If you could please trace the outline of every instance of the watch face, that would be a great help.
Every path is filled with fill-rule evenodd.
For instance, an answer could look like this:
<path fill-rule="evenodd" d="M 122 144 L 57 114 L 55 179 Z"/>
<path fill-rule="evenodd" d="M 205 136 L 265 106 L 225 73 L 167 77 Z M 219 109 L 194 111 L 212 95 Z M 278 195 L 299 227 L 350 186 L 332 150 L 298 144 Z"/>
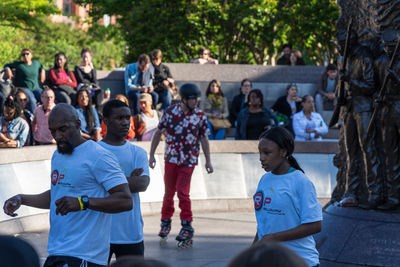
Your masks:
<path fill-rule="evenodd" d="M 88 202 L 89 200 L 90 199 L 86 196 L 82 196 L 81 198 L 83 202 Z"/>

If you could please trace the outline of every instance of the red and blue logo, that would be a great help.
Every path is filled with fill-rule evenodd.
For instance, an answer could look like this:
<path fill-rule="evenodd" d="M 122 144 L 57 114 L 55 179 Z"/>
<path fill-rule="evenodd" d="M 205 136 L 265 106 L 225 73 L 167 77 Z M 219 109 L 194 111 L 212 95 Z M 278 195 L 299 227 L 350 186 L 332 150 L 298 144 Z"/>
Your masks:
<path fill-rule="evenodd" d="M 254 206 L 255 210 L 257 210 L 261 209 L 262 205 L 263 205 L 263 201 L 264 197 L 263 198 L 263 193 L 264 192 L 260 191 L 256 193 L 253 198 L 254 200 Z"/>
<path fill-rule="evenodd" d="M 51 175 L 51 183 L 54 185 L 56 185 L 58 182 L 59 181 L 62 179 L 64 179 L 64 174 L 59 174 L 58 170 L 54 170 Z"/>

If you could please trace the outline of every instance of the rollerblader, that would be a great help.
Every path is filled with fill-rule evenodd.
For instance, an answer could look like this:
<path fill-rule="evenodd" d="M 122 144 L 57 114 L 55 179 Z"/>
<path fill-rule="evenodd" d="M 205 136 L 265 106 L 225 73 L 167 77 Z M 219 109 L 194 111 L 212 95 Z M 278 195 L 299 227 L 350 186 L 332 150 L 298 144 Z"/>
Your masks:
<path fill-rule="evenodd" d="M 213 173 L 213 168 L 211 163 L 208 138 L 209 130 L 205 113 L 198 108 L 198 99 L 201 94 L 200 90 L 197 85 L 188 83 L 180 87 L 181 103 L 170 106 L 166 109 L 154 134 L 152 140 L 149 161 L 149 166 L 154 169 L 156 162 L 154 155 L 163 132 L 166 136 L 165 163 L 164 181 L 165 185 L 165 192 L 163 200 L 161 223 L 161 229 L 159 235 L 161 239 L 160 245 L 165 244 L 166 239 L 171 227 L 171 218 L 174 212 L 174 202 L 173 198 L 176 191 L 179 201 L 179 206 L 181 210 L 180 217 L 182 224 L 182 229 L 177 238 L 179 248 L 186 248 L 188 244 L 192 244 L 192 239 L 194 230 L 191 225 L 192 219 L 191 203 L 189 195 L 191 178 L 195 165 L 197 165 L 201 145 L 205 156 L 206 162 L 205 166 L 208 173 Z"/>

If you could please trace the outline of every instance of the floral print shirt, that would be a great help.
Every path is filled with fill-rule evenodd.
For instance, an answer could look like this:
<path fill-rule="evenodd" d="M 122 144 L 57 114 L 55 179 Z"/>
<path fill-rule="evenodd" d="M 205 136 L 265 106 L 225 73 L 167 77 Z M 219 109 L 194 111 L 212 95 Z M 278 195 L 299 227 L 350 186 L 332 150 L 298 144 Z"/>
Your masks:
<path fill-rule="evenodd" d="M 183 166 L 192 167 L 197 165 L 200 148 L 200 138 L 209 135 L 209 131 L 206 117 L 203 111 L 196 107 L 192 112 L 184 113 L 180 104 L 176 104 L 169 107 L 164 113 L 158 126 L 158 130 L 165 132 L 166 136 L 166 145 L 164 158 L 167 162 Z"/>

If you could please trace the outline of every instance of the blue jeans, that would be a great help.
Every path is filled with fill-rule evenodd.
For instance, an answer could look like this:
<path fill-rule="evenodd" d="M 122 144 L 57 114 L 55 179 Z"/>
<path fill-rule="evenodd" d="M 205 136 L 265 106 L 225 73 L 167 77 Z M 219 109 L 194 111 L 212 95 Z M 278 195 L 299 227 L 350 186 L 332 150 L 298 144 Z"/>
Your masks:
<path fill-rule="evenodd" d="M 42 89 L 40 88 L 34 89 L 36 90 L 31 90 L 27 88 L 24 88 L 24 90 L 27 95 L 29 99 L 29 102 L 26 108 L 33 113 L 37 106 L 37 102 L 41 102 L 41 97 Z"/>
<path fill-rule="evenodd" d="M 210 130 L 210 135 L 208 136 L 209 140 L 224 140 L 225 138 L 226 128 L 223 128 L 216 131 L 214 131 L 213 127 L 209 121 L 207 119 L 207 123 Z"/>
<path fill-rule="evenodd" d="M 128 95 L 129 105 L 132 110 L 133 115 L 139 114 L 140 112 L 139 100 L 141 92 L 133 90 L 128 91 Z M 154 91 L 150 93 L 149 93 L 152 97 L 153 104 L 153 108 L 154 110 L 156 105 L 157 105 L 159 97 L 157 93 Z"/>
<path fill-rule="evenodd" d="M 170 90 L 166 89 L 168 90 L 160 91 L 162 92 L 157 92 L 158 96 L 159 96 L 159 100 L 158 101 L 162 103 L 161 110 L 165 110 L 171 105 L 172 101 L 172 96 Z"/>

